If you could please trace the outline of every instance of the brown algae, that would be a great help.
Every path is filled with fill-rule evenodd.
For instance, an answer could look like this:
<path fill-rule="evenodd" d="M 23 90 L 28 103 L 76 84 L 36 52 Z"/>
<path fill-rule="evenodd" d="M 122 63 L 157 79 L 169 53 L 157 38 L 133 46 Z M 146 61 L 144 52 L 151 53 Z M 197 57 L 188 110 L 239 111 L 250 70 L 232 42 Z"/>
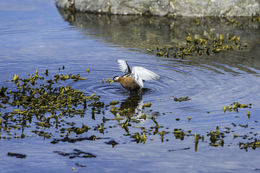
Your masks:
<path fill-rule="evenodd" d="M 211 35 L 207 37 L 202 37 L 196 34 L 192 35 L 189 32 L 185 38 L 186 42 L 185 44 L 176 45 L 165 47 L 162 48 L 158 47 L 154 49 L 150 48 L 146 49 L 148 53 L 153 54 L 157 56 L 164 57 L 179 58 L 183 58 L 186 56 L 197 56 L 206 55 L 206 56 L 219 53 L 222 52 L 234 50 L 240 50 L 247 47 L 247 45 L 246 44 L 241 42 L 241 38 L 239 36 L 235 35 L 226 34 L 226 35 L 221 34 L 211 33 Z"/>
<path fill-rule="evenodd" d="M 195 151 L 197 151 L 199 142 L 207 142 L 210 146 L 219 147 L 223 147 L 225 143 L 224 138 L 229 135 L 235 140 L 239 140 L 244 141 L 239 143 L 240 149 L 246 149 L 250 148 L 254 149 L 259 148 L 259 139 L 257 139 L 257 133 L 242 134 L 237 135 L 233 128 L 248 128 L 249 124 L 235 124 L 231 127 L 216 127 L 205 134 L 198 134 L 195 130 L 167 127 L 160 126 L 160 122 L 157 118 L 158 115 L 150 115 L 148 111 L 144 112 L 138 117 L 134 116 L 134 112 L 131 106 L 124 106 L 120 101 L 111 101 L 108 103 L 101 102 L 100 97 L 93 93 L 86 94 L 82 91 L 78 90 L 67 84 L 67 81 L 76 82 L 87 79 L 79 74 L 62 74 L 65 67 L 61 67 L 58 74 L 52 74 L 47 70 L 41 73 L 37 69 L 35 73 L 30 75 L 26 78 L 22 78 L 15 73 L 11 81 L 15 87 L 9 88 L 2 86 L 0 89 L 0 139 L 22 138 L 35 135 L 52 139 L 51 143 L 66 142 L 74 143 L 80 141 L 87 140 L 92 141 L 104 139 L 110 139 L 98 137 L 98 134 L 105 135 L 110 132 L 109 129 L 118 128 L 123 130 L 124 135 L 132 138 L 134 142 L 144 144 L 158 139 L 162 142 L 168 142 L 170 136 L 181 141 L 194 135 Z M 246 108 L 251 108 L 253 104 L 241 104 L 235 101 L 233 104 L 224 107 L 224 112 L 229 111 L 233 111 L 238 112 L 239 109 Z M 181 102 L 190 100 L 189 97 L 172 97 L 174 101 Z M 73 157 L 82 152 L 76 151 L 73 154 L 65 153 L 58 151 L 57 154 Z M 151 102 L 142 105 L 142 112 L 146 109 L 151 109 Z M 111 139 L 107 144 L 114 146 L 119 144 Z M 84 118 L 84 121 L 76 122 L 74 117 Z M 186 122 L 191 123 L 191 116 L 189 115 Z M 176 123 L 185 121 L 178 121 L 181 119 L 175 117 Z M 249 110 L 246 115 L 250 117 L 251 113 Z M 187 38 L 188 41 L 192 41 L 192 35 L 191 38 Z M 112 79 L 108 80 L 104 81 L 110 83 Z M 152 123 L 147 122 L 143 124 L 144 121 L 151 121 Z M 225 39 L 220 36 L 220 41 Z M 106 122 L 110 122 L 108 126 Z M 85 153 L 86 157 L 89 154 Z"/>

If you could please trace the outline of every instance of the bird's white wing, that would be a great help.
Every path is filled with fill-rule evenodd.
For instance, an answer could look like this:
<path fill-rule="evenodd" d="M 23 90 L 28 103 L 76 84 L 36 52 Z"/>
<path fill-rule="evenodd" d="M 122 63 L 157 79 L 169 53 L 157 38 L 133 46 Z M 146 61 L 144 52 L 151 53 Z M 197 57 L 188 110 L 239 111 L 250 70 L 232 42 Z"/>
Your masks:
<path fill-rule="evenodd" d="M 131 73 L 130 67 L 129 66 L 125 60 L 118 59 L 117 61 L 119 65 L 120 70 L 125 73 Z"/>
<path fill-rule="evenodd" d="M 133 76 L 137 75 L 140 79 L 145 81 L 148 80 L 156 80 L 160 78 L 160 76 L 153 72 L 143 67 L 138 66 L 134 66 L 132 69 L 132 72 Z"/>
<path fill-rule="evenodd" d="M 143 80 L 139 77 L 138 73 L 133 73 L 131 74 L 136 83 L 137 83 L 142 89 L 144 85 L 143 84 Z"/>

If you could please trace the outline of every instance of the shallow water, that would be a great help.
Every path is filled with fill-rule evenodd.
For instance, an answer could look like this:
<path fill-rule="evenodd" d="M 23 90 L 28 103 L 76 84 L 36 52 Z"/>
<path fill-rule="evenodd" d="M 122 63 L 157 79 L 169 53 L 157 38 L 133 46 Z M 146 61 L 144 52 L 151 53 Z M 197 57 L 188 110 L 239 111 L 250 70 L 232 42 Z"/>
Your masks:
<path fill-rule="evenodd" d="M 259 138 L 260 128 L 259 124 L 260 104 L 260 41 L 259 22 L 246 18 L 238 19 L 238 25 L 231 22 L 227 19 L 205 18 L 199 19 L 201 24 L 197 26 L 194 18 L 180 18 L 170 19 L 158 17 L 123 16 L 113 16 L 73 13 L 57 9 L 52 0 L 16 0 L 0 2 L 0 84 L 11 88 L 11 83 L 6 81 L 11 79 L 15 73 L 25 78 L 28 73 L 33 73 L 37 67 L 41 71 L 49 68 L 50 73 L 57 73 L 59 68 L 64 65 L 66 73 L 80 74 L 88 80 L 67 83 L 89 95 L 94 92 L 101 97 L 101 101 L 108 103 L 115 100 L 119 101 L 118 107 L 132 109 L 134 117 L 144 113 L 149 117 L 155 117 L 160 127 L 159 131 L 171 132 L 164 135 L 163 142 L 159 134 L 147 134 L 147 139 L 145 143 L 136 143 L 120 125 L 115 119 L 104 124 L 106 128 L 104 134 L 92 130 L 79 136 L 83 138 L 95 135 L 104 139 L 92 141 L 88 140 L 79 140 L 75 142 L 59 142 L 55 144 L 50 143 L 53 139 L 45 139 L 36 135 L 30 135 L 23 139 L 0 139 L 0 168 L 6 172 L 73 172 L 73 168 L 78 172 L 174 172 L 219 172 L 259 172 L 259 148 L 240 149 L 239 142 L 253 142 Z M 218 34 L 235 34 L 241 37 L 241 41 L 247 43 L 247 48 L 206 56 L 189 56 L 179 59 L 160 57 L 147 53 L 146 48 L 162 47 L 184 42 L 186 37 L 187 33 L 202 35 L 211 31 Z M 133 97 L 118 84 L 102 84 L 102 80 L 121 74 L 116 62 L 117 58 L 127 60 L 130 66 L 139 65 L 158 73 L 161 77 L 159 81 L 145 82 L 145 87 L 142 97 Z M 231 133 L 225 133 L 224 146 L 210 146 L 210 137 L 206 135 L 212 130 L 216 131 L 216 126 L 220 127 L 221 132 L 225 131 L 225 127 L 230 128 Z M 154 122 L 149 118 L 138 123 L 131 122 L 132 126 L 128 127 L 130 134 L 143 132 L 134 126 L 143 127 L 148 130 L 155 126 Z M 94 126 L 101 122 L 103 115 L 96 115 L 96 119 L 92 121 L 88 110 L 84 118 L 75 117 L 70 120 L 80 124 L 84 122 L 90 126 Z M 224 112 L 222 107 L 230 105 L 237 101 L 242 104 L 252 104 L 252 108 L 242 108 L 237 112 Z M 173 132 L 176 127 L 185 131 L 191 130 L 191 136 L 185 136 L 184 140 L 176 139 Z M 88 158 L 76 157 L 69 159 L 69 155 L 77 155 L 78 150 L 91 153 L 97 157 Z M 194 133 L 206 136 L 204 141 L 199 141 L 197 150 L 195 152 Z M 27 155 L 24 159 L 8 156 L 8 152 L 19 153 Z M 191 100 L 176 103 L 172 97 L 187 97 Z M 116 117 L 106 109 L 104 117 L 109 118 Z M 149 102 L 153 105 L 149 108 L 137 109 L 144 104 Z M 113 147 L 106 143 L 112 140 L 119 143 Z M 248 111 L 252 112 L 250 118 L 246 117 Z M 233 138 L 233 133 L 238 134 L 239 138 Z M 90 73 L 86 73 L 86 68 L 90 68 Z M 34 129 L 33 124 L 27 133 Z M 58 133 L 54 139 L 60 139 Z"/>

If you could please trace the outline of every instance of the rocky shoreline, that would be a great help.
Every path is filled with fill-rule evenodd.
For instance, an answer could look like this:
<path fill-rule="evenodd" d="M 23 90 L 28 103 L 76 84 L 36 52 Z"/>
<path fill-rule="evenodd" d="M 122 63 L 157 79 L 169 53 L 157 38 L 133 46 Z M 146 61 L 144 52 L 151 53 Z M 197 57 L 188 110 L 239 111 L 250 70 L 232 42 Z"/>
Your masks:
<path fill-rule="evenodd" d="M 193 17 L 216 16 L 220 17 L 235 16 L 260 16 L 260 9 L 259 0 L 220 0 L 222 1 L 216 0 L 56 0 L 56 5 L 60 8 L 78 11 L 82 12 L 95 13 L 115 14 L 120 15 L 131 15 L 166 16 L 186 16 Z"/>

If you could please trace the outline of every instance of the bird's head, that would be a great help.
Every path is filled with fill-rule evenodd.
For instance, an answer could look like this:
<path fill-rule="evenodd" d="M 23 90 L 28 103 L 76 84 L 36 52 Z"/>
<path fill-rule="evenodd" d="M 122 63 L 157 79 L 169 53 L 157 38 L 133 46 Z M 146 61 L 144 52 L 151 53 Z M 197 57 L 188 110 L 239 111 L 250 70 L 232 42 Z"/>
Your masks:
<path fill-rule="evenodd" d="M 113 79 L 113 81 L 118 82 L 119 80 L 119 76 L 115 76 Z"/>

